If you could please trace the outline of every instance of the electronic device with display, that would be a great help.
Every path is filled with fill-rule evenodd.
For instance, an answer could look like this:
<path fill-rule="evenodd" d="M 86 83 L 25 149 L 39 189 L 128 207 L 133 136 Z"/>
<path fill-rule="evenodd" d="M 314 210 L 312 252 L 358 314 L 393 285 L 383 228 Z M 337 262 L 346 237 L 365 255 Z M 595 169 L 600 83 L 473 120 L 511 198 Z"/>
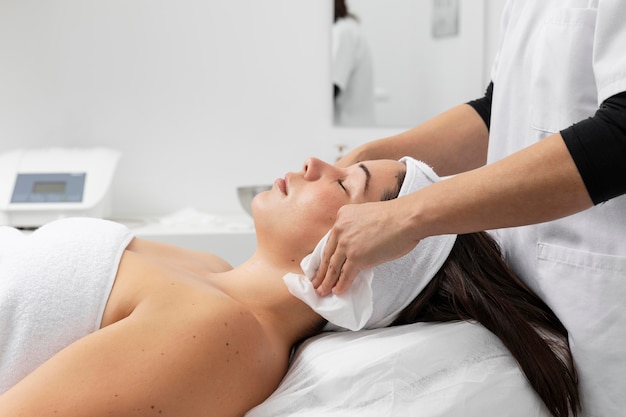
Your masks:
<path fill-rule="evenodd" d="M 11 151 L 0 155 L 0 225 L 5 225 L 23 228 L 35 228 L 55 219 L 73 216 L 81 216 L 105 218 L 111 216 L 111 185 L 120 154 L 114 150 L 102 148 L 50 148 L 48 149 L 23 149 Z"/>

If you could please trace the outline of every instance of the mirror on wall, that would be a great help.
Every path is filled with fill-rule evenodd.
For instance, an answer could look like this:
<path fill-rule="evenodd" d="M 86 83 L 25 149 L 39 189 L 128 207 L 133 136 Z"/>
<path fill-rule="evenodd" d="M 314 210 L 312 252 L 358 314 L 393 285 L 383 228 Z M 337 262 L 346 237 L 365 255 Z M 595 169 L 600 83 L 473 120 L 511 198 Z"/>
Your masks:
<path fill-rule="evenodd" d="M 334 126 L 371 127 L 411 127 L 457 104 L 478 97 L 484 92 L 485 6 L 483 0 L 334 0 L 336 16 L 347 16 L 335 20 L 332 25 L 331 46 L 331 72 L 334 94 Z"/>

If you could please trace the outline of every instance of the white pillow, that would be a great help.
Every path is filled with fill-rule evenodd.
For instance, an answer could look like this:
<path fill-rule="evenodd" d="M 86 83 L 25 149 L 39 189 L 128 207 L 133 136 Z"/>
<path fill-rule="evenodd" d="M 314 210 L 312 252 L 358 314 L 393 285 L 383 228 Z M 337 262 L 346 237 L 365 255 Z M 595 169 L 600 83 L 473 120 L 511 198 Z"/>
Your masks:
<path fill-rule="evenodd" d="M 263 403 L 247 413 L 246 417 L 312 416 L 371 417 L 443 416 L 468 417 L 472 416 L 527 417 L 550 415 L 540 399 L 529 384 L 511 355 L 498 338 L 480 325 L 468 322 L 454 322 L 442 324 L 421 323 L 395 327 L 354 332 L 325 333 L 305 341 L 296 351 L 287 374 L 276 391 Z"/>

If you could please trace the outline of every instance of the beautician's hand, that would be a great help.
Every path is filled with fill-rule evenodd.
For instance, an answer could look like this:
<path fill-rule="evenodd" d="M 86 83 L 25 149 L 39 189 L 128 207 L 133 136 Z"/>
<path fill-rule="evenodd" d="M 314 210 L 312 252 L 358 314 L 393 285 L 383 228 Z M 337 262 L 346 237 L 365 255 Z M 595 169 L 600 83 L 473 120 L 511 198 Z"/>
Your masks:
<path fill-rule="evenodd" d="M 400 257 L 411 251 L 418 243 L 408 223 L 408 216 L 402 214 L 400 198 L 390 201 L 347 205 L 342 207 L 338 212 L 336 221 L 332 229 L 323 254 L 320 266 L 312 282 L 320 295 L 325 296 L 331 293 L 340 294 L 348 289 L 360 271 Z"/>
<path fill-rule="evenodd" d="M 348 153 L 336 161 L 335 166 L 345 168 L 364 160 L 374 159 L 376 158 L 371 158 L 367 159 L 362 155 L 360 149 L 356 149 Z"/>

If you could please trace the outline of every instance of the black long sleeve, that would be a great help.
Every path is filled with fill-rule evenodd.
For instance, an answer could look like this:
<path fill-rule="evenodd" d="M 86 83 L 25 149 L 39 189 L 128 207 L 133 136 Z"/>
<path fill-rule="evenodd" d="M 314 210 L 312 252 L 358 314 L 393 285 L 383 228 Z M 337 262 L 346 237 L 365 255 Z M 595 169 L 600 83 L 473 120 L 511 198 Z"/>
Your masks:
<path fill-rule="evenodd" d="M 622 92 L 604 101 L 593 117 L 588 118 L 565 129 L 560 132 L 572 156 L 584 182 L 588 192 L 595 205 L 626 193 L 626 92 Z"/>
<path fill-rule="evenodd" d="M 493 82 L 490 82 L 485 92 L 484 96 L 478 99 L 467 102 L 467 104 L 473 107 L 483 120 L 488 130 L 489 130 L 490 126 L 491 112 L 493 89 Z"/>

